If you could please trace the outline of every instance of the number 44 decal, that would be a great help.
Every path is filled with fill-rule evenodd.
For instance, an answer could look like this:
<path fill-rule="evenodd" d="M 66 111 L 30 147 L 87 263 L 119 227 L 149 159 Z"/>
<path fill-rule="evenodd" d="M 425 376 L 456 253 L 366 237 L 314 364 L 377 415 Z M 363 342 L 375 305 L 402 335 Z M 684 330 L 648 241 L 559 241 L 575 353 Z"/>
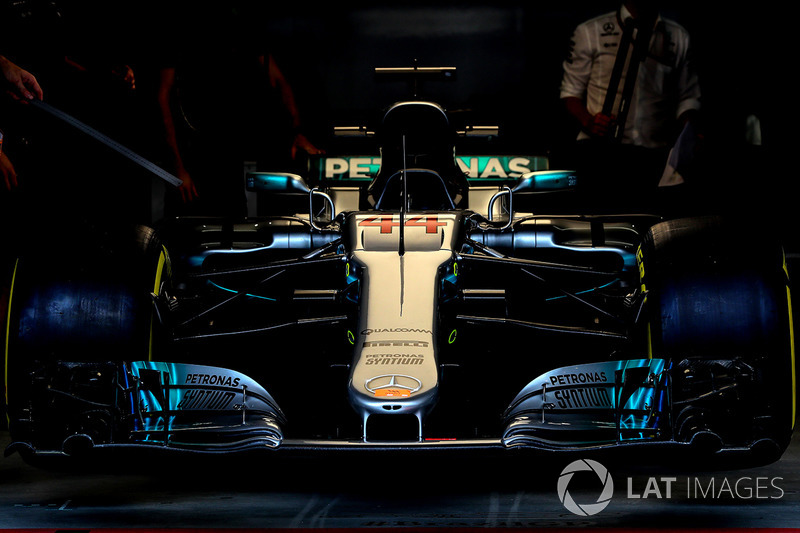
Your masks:
<path fill-rule="evenodd" d="M 380 234 L 391 234 L 394 228 L 400 226 L 399 219 L 391 215 L 375 215 L 367 218 L 359 222 L 359 227 L 380 227 Z M 433 234 L 437 233 L 438 227 L 447 226 L 447 221 L 439 221 L 437 215 L 420 215 L 408 217 L 405 221 L 405 227 L 425 227 L 427 234 Z"/>

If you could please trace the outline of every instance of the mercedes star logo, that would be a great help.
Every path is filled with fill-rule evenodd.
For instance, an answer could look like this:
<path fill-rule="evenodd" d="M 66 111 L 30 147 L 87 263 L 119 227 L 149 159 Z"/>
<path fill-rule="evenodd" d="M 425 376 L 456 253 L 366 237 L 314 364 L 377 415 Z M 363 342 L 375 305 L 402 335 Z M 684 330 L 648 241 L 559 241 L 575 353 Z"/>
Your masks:
<path fill-rule="evenodd" d="M 365 382 L 365 388 L 370 392 L 377 395 L 381 391 L 399 389 L 405 391 L 409 394 L 416 392 L 422 387 L 422 382 L 417 378 L 407 375 L 387 374 L 373 377 L 369 379 Z"/>

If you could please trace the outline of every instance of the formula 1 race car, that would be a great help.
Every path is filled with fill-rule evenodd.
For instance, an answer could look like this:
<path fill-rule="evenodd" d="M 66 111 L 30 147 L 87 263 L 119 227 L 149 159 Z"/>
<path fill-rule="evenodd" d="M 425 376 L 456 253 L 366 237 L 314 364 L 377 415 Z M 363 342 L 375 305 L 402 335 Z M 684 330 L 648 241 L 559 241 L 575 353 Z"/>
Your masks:
<path fill-rule="evenodd" d="M 538 215 L 524 209 L 550 194 L 568 193 L 581 177 L 568 170 L 532 170 L 481 181 L 468 175 L 453 153 L 458 133 L 441 105 L 411 99 L 389 106 L 373 133 L 381 156 L 374 173 L 355 179 L 324 179 L 287 173 L 253 172 L 247 176 L 248 189 L 284 205 L 300 205 L 304 212 L 244 219 L 181 218 L 110 235 L 100 243 L 71 242 L 61 251 L 26 254 L 17 260 L 9 308 L 6 350 L 7 413 L 12 441 L 5 453 L 20 452 L 30 461 L 40 457 L 85 457 L 99 451 L 142 449 L 162 452 L 310 454 L 328 451 L 460 452 L 506 454 L 525 450 L 544 453 L 647 449 L 659 446 L 707 457 L 727 455 L 766 463 L 778 459 L 789 443 L 795 419 L 794 351 L 789 280 L 782 248 L 756 221 L 715 216 L 669 219 L 652 214 Z"/>

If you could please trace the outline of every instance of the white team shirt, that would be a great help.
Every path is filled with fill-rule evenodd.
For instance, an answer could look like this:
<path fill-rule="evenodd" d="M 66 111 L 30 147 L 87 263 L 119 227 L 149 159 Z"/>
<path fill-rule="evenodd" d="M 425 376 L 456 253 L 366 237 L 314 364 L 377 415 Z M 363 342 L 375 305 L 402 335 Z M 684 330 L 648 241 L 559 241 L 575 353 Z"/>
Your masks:
<path fill-rule="evenodd" d="M 640 64 L 636 86 L 631 100 L 622 142 L 647 147 L 662 147 L 670 145 L 675 131 L 671 126 L 676 118 L 686 111 L 700 108 L 700 89 L 697 77 L 691 63 L 689 34 L 682 26 L 670 20 L 659 17 L 654 30 L 647 59 Z M 622 34 L 623 22 L 631 15 L 623 5 L 620 10 L 591 19 L 577 26 L 573 35 L 570 54 L 563 64 L 563 76 L 560 94 L 561 98 L 576 97 L 585 101 L 588 110 L 593 116 L 602 110 Z M 625 77 L 623 73 L 612 114 L 616 115 Z M 581 132 L 579 139 L 589 138 L 586 133 Z M 631 44 L 629 58 L 633 48 Z"/>

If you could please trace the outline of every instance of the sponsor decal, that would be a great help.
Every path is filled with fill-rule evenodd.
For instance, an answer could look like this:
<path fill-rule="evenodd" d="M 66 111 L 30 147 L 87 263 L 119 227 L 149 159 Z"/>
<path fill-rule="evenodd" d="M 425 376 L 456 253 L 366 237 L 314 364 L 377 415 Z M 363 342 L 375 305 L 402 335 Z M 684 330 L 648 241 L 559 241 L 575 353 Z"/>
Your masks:
<path fill-rule="evenodd" d="M 565 409 L 575 409 L 601 407 L 606 408 L 612 406 L 611 396 L 607 388 L 601 387 L 576 388 L 559 390 L 554 391 L 554 395 L 560 408 Z"/>
<path fill-rule="evenodd" d="M 456 162 L 460 169 L 467 174 L 469 179 L 500 179 L 517 178 L 528 172 L 548 169 L 548 158 L 544 156 L 502 155 L 497 156 L 485 155 L 465 155 L 456 157 Z M 374 178 L 378 173 L 382 159 L 378 157 L 356 155 L 347 156 L 312 158 L 312 166 L 323 180 L 368 180 Z"/>
<path fill-rule="evenodd" d="M 424 355 L 420 354 L 367 354 L 365 357 L 365 365 L 421 365 L 424 361 Z"/>
<path fill-rule="evenodd" d="M 203 374 L 187 374 L 184 384 L 214 385 L 234 387 L 238 387 L 240 382 L 240 378 L 227 375 Z"/>
<path fill-rule="evenodd" d="M 430 330 L 425 329 L 411 328 L 369 328 L 361 331 L 361 335 L 367 336 L 376 333 L 418 333 L 433 334 Z"/>
<path fill-rule="evenodd" d="M 523 174 L 537 169 L 537 163 L 536 158 L 520 157 L 497 157 L 476 156 L 472 157 L 457 157 L 456 161 L 461 170 L 471 178 L 478 178 L 482 179 L 495 178 L 505 178 L 518 177 Z"/>
<path fill-rule="evenodd" d="M 223 410 L 227 409 L 237 394 L 232 391 L 226 391 L 199 389 L 194 389 L 186 392 L 177 406 L 177 410 L 195 410 L 200 409 Z"/>
<path fill-rule="evenodd" d="M 413 347 L 426 348 L 429 346 L 429 342 L 425 341 L 416 341 L 394 340 L 388 340 L 384 341 L 366 341 L 362 344 L 363 348 L 384 347 Z"/>
<path fill-rule="evenodd" d="M 604 383 L 608 381 L 604 370 L 599 372 L 584 372 L 565 374 L 554 375 L 550 376 L 551 385 L 568 385 L 583 384 Z"/>
<path fill-rule="evenodd" d="M 370 179 L 376 175 L 380 167 L 381 161 L 381 157 L 329 157 L 324 160 L 324 178 L 331 179 Z"/>
<path fill-rule="evenodd" d="M 393 397 L 407 397 L 416 392 L 422 388 L 422 382 L 417 378 L 412 376 L 399 374 L 385 374 L 369 378 L 365 383 L 365 389 L 373 394 L 377 397 L 385 397 L 389 395 Z"/>

